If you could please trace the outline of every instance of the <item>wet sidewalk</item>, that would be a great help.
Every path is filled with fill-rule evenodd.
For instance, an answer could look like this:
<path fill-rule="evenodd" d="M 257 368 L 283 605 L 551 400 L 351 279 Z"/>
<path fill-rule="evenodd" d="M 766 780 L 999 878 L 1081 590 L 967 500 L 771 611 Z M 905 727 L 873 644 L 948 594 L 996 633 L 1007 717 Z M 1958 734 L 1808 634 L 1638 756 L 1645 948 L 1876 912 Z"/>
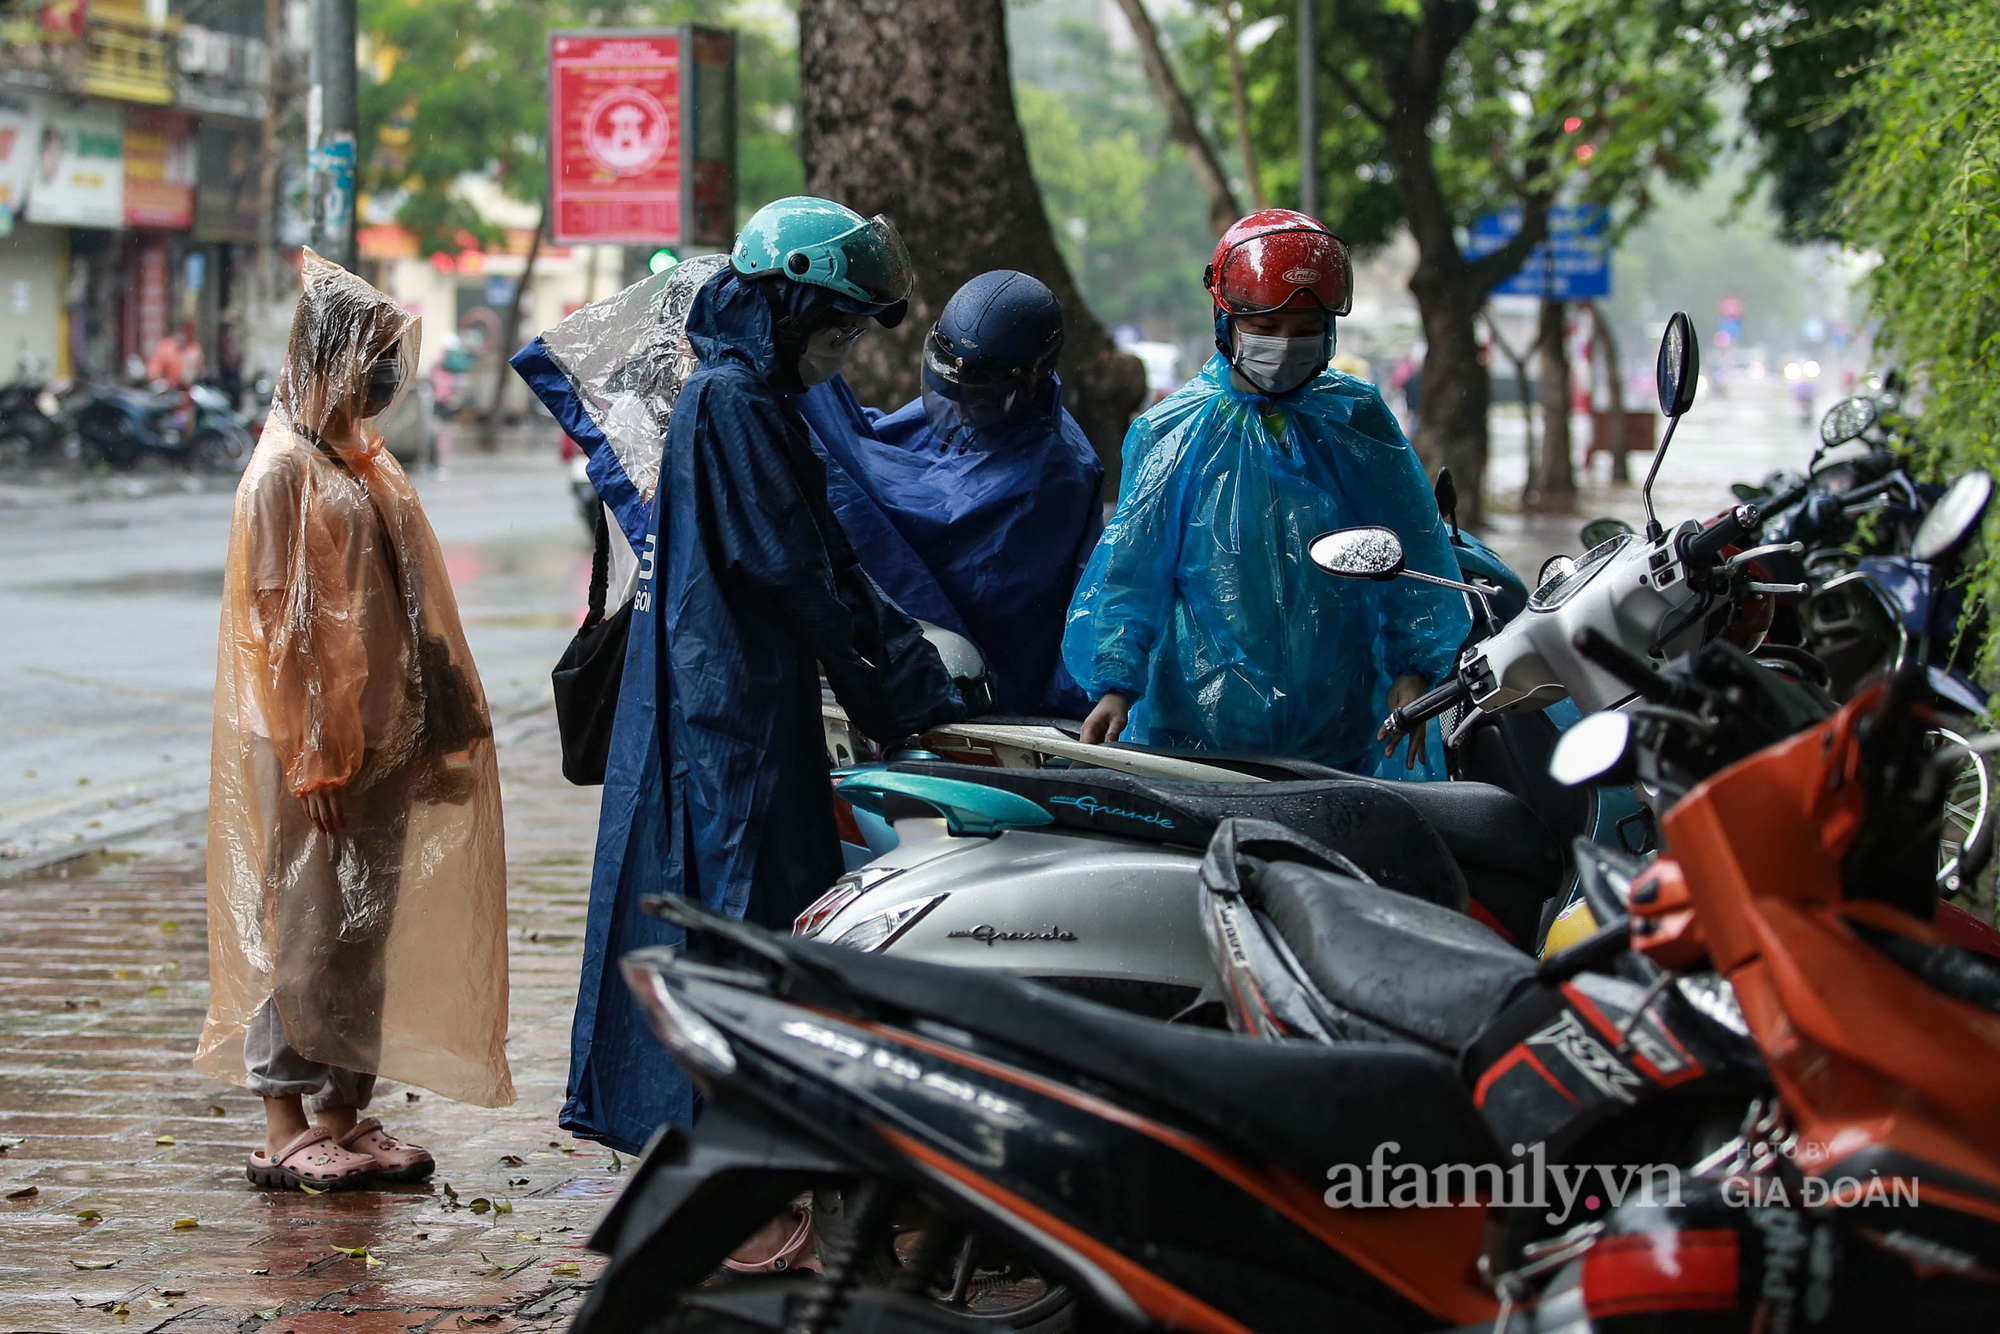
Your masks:
<path fill-rule="evenodd" d="M 187 823 L 140 846 L 89 858 L 0 885 L 0 1234 L 0 1331 L 173 1331 L 178 1334 L 395 1334 L 405 1331 L 547 1330 L 565 1326 L 599 1264 L 582 1243 L 623 1179 L 615 1154 L 557 1131 L 598 793 L 561 783 L 552 717 L 545 712 L 503 730 L 500 755 L 508 830 L 512 1003 L 509 1050 L 520 1101 L 493 1112 L 385 1082 L 372 1109 L 394 1133 L 432 1148 L 441 1165 L 432 1183 L 390 1191 L 315 1196 L 254 1190 L 244 1179 L 243 1160 L 263 1136 L 260 1100 L 197 1073 L 188 1065 L 207 1005 L 201 825 Z"/>

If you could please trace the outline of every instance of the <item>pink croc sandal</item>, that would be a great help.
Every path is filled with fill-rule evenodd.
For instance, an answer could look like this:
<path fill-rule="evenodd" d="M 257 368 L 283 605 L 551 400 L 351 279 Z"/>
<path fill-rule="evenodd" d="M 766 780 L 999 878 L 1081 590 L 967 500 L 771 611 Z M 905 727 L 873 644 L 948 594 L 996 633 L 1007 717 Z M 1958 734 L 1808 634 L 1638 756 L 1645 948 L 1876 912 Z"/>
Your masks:
<path fill-rule="evenodd" d="M 375 1184 L 379 1175 L 375 1159 L 366 1153 L 352 1152 L 335 1143 L 329 1130 L 315 1126 L 298 1135 L 272 1158 L 261 1148 L 251 1154 L 245 1173 L 254 1185 L 267 1188 L 290 1189 L 306 1187 L 321 1191 L 360 1189 Z"/>
<path fill-rule="evenodd" d="M 370 1117 L 361 1119 L 339 1142 L 341 1148 L 369 1156 L 375 1165 L 379 1180 L 395 1182 L 417 1181 L 427 1177 L 435 1170 L 435 1161 L 427 1150 L 419 1146 L 403 1144 L 387 1133 L 377 1118 Z"/>

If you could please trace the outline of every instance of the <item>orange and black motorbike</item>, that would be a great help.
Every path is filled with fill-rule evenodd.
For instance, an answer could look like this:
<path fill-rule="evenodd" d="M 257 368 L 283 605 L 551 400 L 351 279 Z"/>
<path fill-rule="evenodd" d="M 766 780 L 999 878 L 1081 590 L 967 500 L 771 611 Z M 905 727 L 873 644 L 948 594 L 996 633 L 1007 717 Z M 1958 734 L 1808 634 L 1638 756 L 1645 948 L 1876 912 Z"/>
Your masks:
<path fill-rule="evenodd" d="M 1593 1195 L 1557 1237 L 1529 1212 L 1492 1211 L 1509 1329 L 1925 1329 L 1989 1328 L 2000 1315 L 2000 976 L 1993 931 L 1937 899 L 1936 861 L 1947 776 L 1962 757 L 1939 753 L 1921 653 L 1834 715 L 1785 738 L 1813 699 L 1736 651 L 1716 644 L 1662 672 L 1587 631 L 1575 647 L 1632 687 L 1634 702 L 1572 729 L 1554 763 L 1572 781 L 1641 781 L 1662 794 L 1664 854 L 1650 865 L 1594 858 L 1584 870 L 1585 900 L 1601 929 L 1523 977 L 1507 953 L 1430 906 L 1394 896 L 1268 843 L 1229 864 L 1211 855 L 1206 914 L 1237 1027 L 1264 1037 L 1419 1041 L 1454 1051 L 1475 1104 L 1501 1141 L 1544 1146 L 1556 1183 L 1579 1174 Z M 1992 482 L 1978 473 L 1954 486 L 1920 535 L 1917 557 L 1947 570 L 1985 512 Z M 1426 965 L 1442 949 L 1455 967 Z"/>

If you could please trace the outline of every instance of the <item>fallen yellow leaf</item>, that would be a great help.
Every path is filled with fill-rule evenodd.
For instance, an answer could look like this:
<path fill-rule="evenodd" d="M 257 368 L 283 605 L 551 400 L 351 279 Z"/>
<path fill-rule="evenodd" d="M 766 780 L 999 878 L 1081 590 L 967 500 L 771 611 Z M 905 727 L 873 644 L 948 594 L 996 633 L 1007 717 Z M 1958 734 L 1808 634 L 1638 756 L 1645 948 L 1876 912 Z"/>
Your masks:
<path fill-rule="evenodd" d="M 174 1136 L 168 1135 L 161 1135 L 156 1137 L 155 1144 L 161 1146 L 174 1146 L 177 1142 Z"/>
<path fill-rule="evenodd" d="M 196 1218 L 183 1216 L 175 1219 L 172 1225 L 172 1230 L 194 1230 L 200 1226 Z"/>
<path fill-rule="evenodd" d="M 551 1271 L 554 1276 L 561 1277 L 580 1277 L 581 1271 L 579 1262 L 562 1262 L 554 1265 Z"/>

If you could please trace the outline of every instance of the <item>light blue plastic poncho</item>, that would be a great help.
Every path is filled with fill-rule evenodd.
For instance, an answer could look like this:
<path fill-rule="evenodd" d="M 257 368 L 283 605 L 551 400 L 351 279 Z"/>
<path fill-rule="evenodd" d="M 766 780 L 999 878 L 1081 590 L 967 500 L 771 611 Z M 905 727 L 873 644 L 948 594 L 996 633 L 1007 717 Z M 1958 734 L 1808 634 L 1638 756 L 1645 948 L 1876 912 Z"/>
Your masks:
<path fill-rule="evenodd" d="M 1237 389 L 1219 353 L 1194 379 L 1135 421 L 1126 438 L 1121 499 L 1070 606 L 1063 650 L 1068 668 L 1093 699 L 1114 690 L 1138 701 L 1126 739 L 1152 744 L 1288 754 L 1360 773 L 1375 773 L 1382 749 L 1375 737 L 1392 679 L 1411 672 L 1436 685 L 1451 669 L 1471 624 L 1461 593 L 1407 580 L 1378 583 L 1341 579 L 1318 570 L 1307 557 L 1310 539 L 1333 528 L 1383 524 L 1400 534 L 1412 569 L 1457 578 L 1447 533 L 1417 457 L 1374 386 L 1330 369 L 1289 394 L 1273 397 Z M 1383 776 L 1407 777 L 1401 751 Z"/>

